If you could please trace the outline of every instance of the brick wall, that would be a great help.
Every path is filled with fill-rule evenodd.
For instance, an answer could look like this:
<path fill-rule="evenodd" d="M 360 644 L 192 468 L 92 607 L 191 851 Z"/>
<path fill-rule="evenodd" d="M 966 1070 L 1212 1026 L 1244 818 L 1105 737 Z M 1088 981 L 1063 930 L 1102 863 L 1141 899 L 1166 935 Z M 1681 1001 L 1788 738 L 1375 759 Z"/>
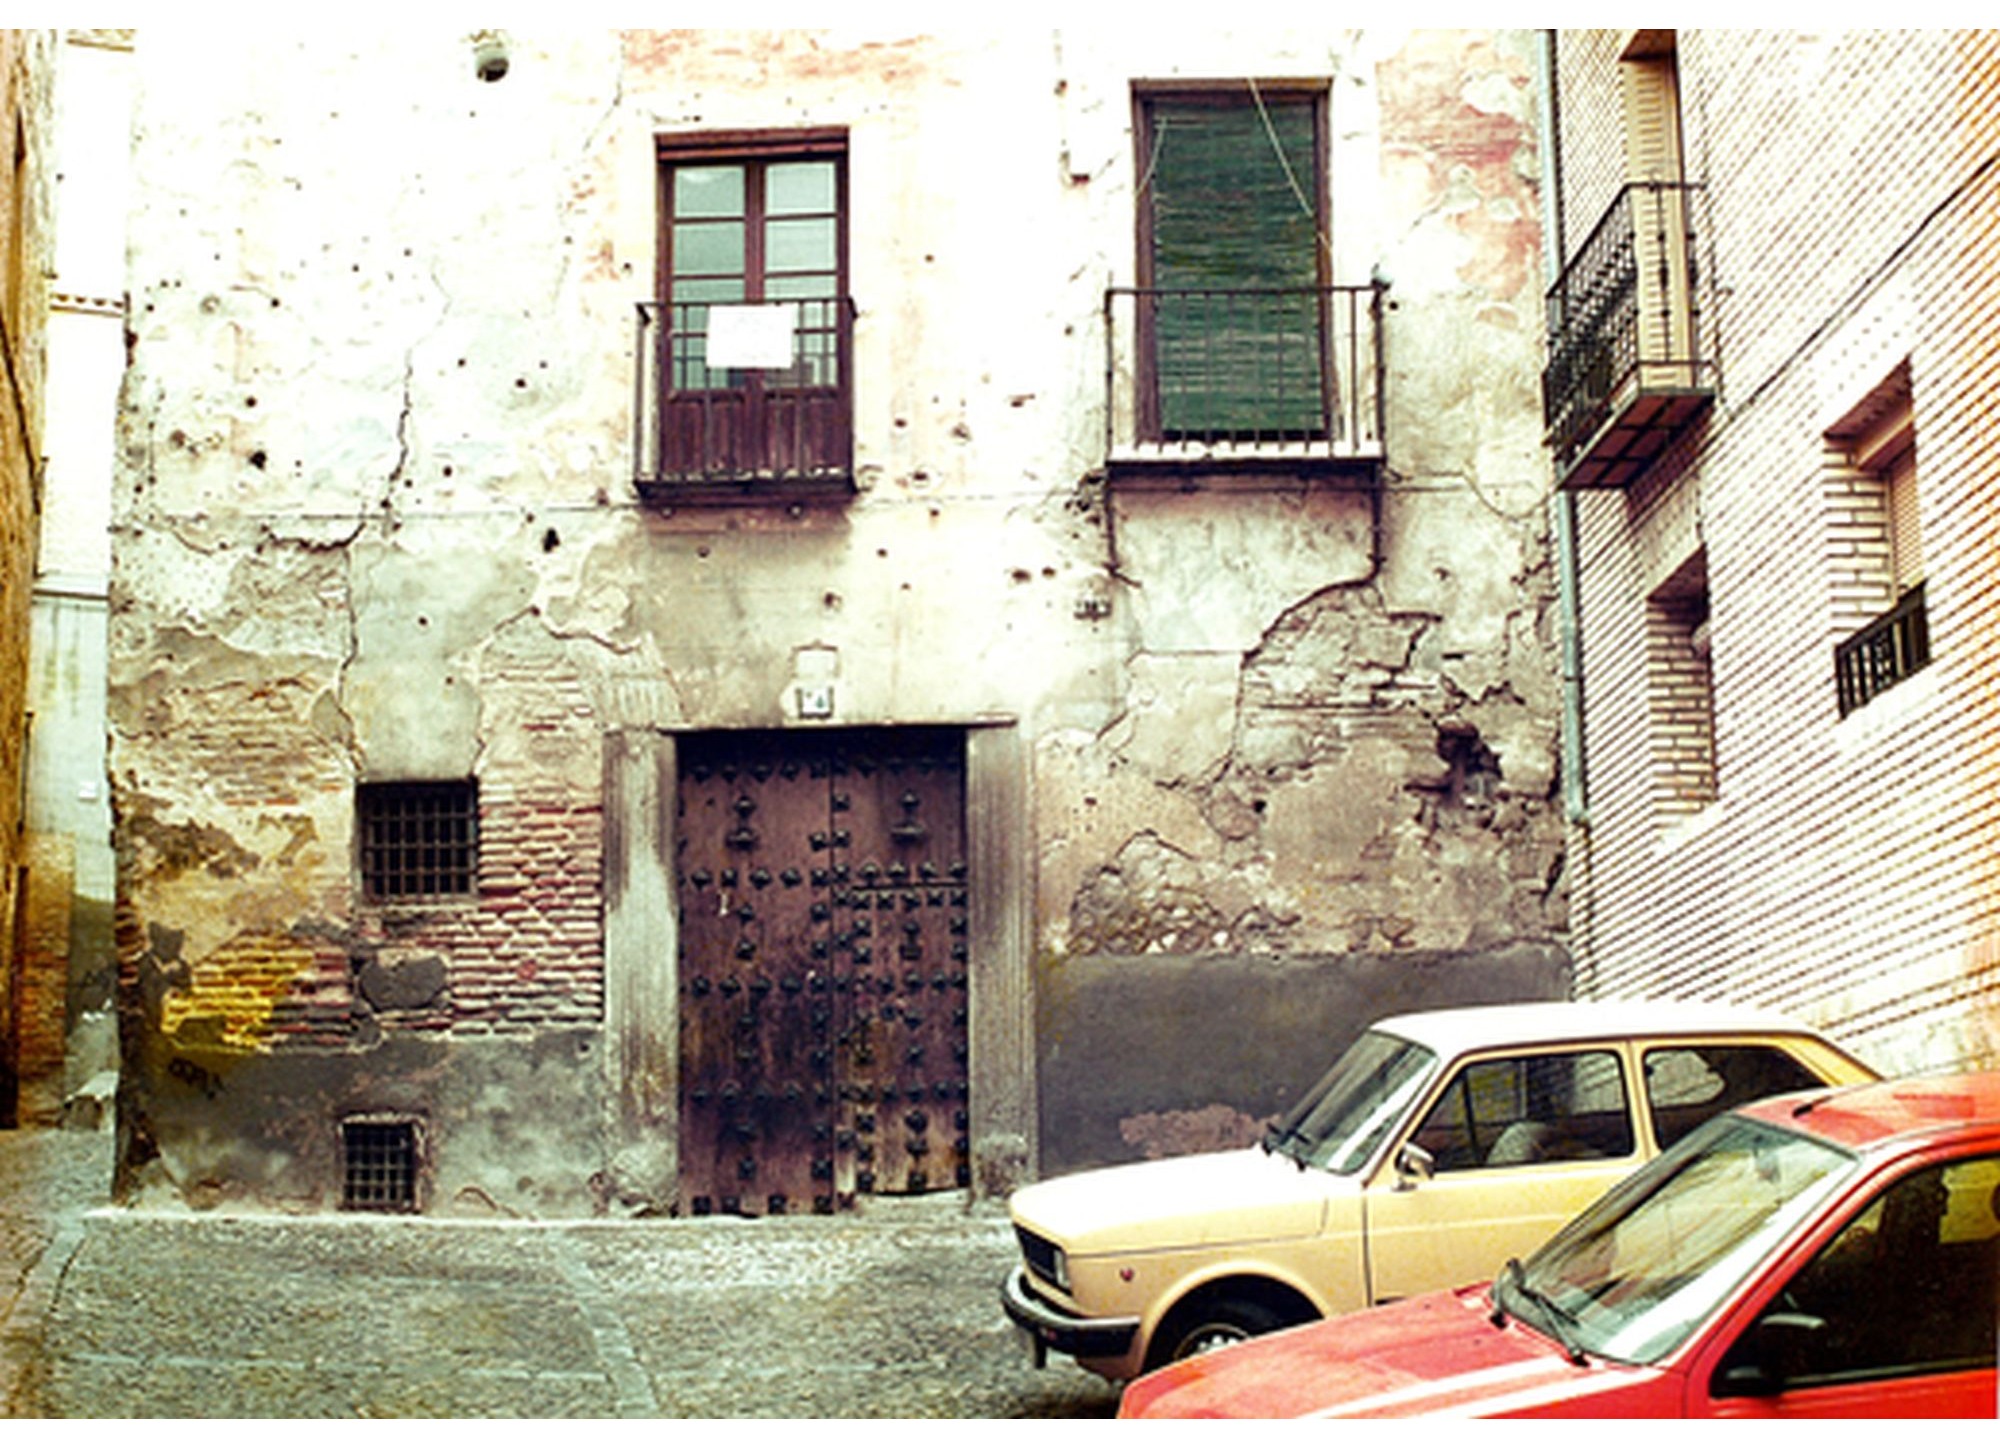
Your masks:
<path fill-rule="evenodd" d="M 1575 839 L 1578 979 L 1585 992 L 1724 996 L 1787 1008 L 1830 1028 L 1891 1069 L 2000 1063 L 2000 866 L 1993 605 L 1999 561 L 1994 388 L 2000 81 L 1993 36 L 1943 33 L 1685 32 L 1678 38 L 1686 178 L 1708 188 L 1701 256 L 1720 292 L 1721 378 L 1716 405 L 1634 490 L 1578 500 L 1589 824 Z M 1843 720 L 1835 705 L 1832 648 L 1886 603 L 1880 481 L 1851 469 L 1828 435 L 1906 362 L 1910 373 L 1933 663 Z M 1676 725 L 1648 672 L 1647 622 L 1660 564 L 1690 532 L 1707 564 L 1714 715 L 1714 801 L 1675 811 L 1647 772 Z M 1615 36 L 1565 34 L 1561 55 L 1565 214 L 1598 203 L 1623 142 L 1605 104 Z"/>
<path fill-rule="evenodd" d="M 490 707 L 510 724 L 479 767 L 479 847 L 476 885 L 469 899 L 382 904 L 362 901 L 353 883 L 353 778 L 336 756 L 309 748 L 298 709 L 279 705 L 285 689 L 266 689 L 267 707 L 217 711 L 208 736 L 196 725 L 177 736 L 196 751 L 189 781 L 203 780 L 216 807 L 207 824 L 172 827 L 136 812 L 127 830 L 148 845 L 137 861 L 151 915 L 171 917 L 174 902 L 190 898 L 173 887 L 190 869 L 226 882 L 265 862 L 293 874 L 237 896 L 239 916 L 276 908 L 280 897 L 306 909 L 277 928 L 252 925 L 185 947 L 172 961 L 132 960 L 132 969 L 166 964 L 172 978 L 160 995 L 160 1029 L 170 1041 L 266 1053 L 348 1046 L 381 1033 L 517 1034 L 602 1019 L 600 814 L 597 718 L 575 674 L 531 651 L 513 658 L 496 646 L 485 683 Z M 270 839 L 311 840 L 312 847 L 270 860 Z"/>

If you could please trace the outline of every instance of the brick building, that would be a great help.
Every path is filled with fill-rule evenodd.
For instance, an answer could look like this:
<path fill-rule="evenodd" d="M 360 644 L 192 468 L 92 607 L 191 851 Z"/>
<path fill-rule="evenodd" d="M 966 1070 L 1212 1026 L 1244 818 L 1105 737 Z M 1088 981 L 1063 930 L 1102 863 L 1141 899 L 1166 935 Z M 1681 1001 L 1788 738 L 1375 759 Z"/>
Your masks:
<path fill-rule="evenodd" d="M 1541 352 L 1536 38 L 1509 32 L 1127 36 L 701 32 L 295 40 L 231 32 L 141 37 L 108 657 L 124 1054 L 118 1182 L 127 1198 L 535 1214 L 826 1209 L 873 1190 L 998 1189 L 1035 1171 L 1244 1137 L 1373 1015 L 1408 1005 L 1565 992 L 1556 691 L 1536 378 Z"/>
<path fill-rule="evenodd" d="M 1993 395 L 2000 282 L 2000 40 L 1992 32 L 1562 31 L 1551 40 L 1553 258 L 1545 403 L 1555 460 L 1567 601 L 1572 942 L 1578 994 L 1654 993 L 1754 1001 L 1804 1014 L 1891 1070 L 2000 1062 L 2000 659 L 1993 622 L 2000 583 L 2000 504 Z"/>
<path fill-rule="evenodd" d="M 32 725 L 27 709 L 30 617 L 44 481 L 42 467 L 49 223 L 48 190 L 53 39 L 46 31 L 0 31 L 0 122 L 9 141 L 9 160 L 0 176 L 0 392 L 0 1126 L 14 1126 L 23 1114 L 23 1082 L 33 1085 L 60 1068 L 63 1057 L 63 976 L 28 969 L 33 943 L 25 905 L 31 886 L 22 792 Z"/>

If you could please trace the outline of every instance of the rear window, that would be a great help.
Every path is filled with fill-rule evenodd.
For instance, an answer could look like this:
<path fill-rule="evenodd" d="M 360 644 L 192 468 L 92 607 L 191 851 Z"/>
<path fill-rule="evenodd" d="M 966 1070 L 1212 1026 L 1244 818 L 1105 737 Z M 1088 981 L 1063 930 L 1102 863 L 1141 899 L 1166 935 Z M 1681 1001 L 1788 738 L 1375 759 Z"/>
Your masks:
<path fill-rule="evenodd" d="M 1715 1115 L 1764 1097 L 1813 1088 L 1827 1084 L 1782 1049 L 1768 1044 L 1708 1043 L 1651 1048 L 1643 1053 L 1647 1097 L 1655 1139 L 1663 1150 Z"/>

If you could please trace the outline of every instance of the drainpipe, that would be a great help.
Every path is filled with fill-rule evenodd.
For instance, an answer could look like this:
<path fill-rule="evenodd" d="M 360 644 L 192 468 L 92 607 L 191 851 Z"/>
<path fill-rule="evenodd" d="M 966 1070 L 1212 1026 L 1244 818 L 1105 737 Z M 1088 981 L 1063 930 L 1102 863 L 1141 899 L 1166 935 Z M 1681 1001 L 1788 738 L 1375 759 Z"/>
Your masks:
<path fill-rule="evenodd" d="M 1570 917 L 1573 962 L 1594 977 L 1594 951 L 1592 947 L 1593 890 L 1583 711 L 1584 683 L 1581 644 L 1577 506 L 1574 493 L 1563 490 L 1551 498 L 1550 521 L 1556 562 L 1562 728 L 1561 776 L 1571 892 Z M 1560 100 L 1557 88 L 1557 31 L 1545 30 L 1538 52 L 1540 119 L 1545 165 L 1542 193 L 1545 278 L 1549 288 L 1559 279 L 1566 257 L 1561 198 Z M 1591 982 L 1583 976 L 1573 982 L 1573 995 L 1589 995 Z"/>

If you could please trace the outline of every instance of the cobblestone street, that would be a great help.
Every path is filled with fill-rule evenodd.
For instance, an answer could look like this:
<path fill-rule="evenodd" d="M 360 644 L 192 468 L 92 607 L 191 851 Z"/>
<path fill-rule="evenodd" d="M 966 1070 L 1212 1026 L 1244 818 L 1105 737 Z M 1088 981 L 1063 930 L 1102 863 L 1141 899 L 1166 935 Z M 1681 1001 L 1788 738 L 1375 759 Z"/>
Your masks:
<path fill-rule="evenodd" d="M 1004 1212 L 991 1202 L 969 1211 L 957 1195 L 871 1203 L 847 1217 L 535 1225 L 351 1216 L 300 1218 L 130 1214 L 101 1205 L 111 1157 L 108 1133 L 0 1132 L 0 1390 L 13 1417 L 463 1416 L 917 1418 L 1103 1416 L 1115 1410 L 1115 1390 L 1062 1361 L 1034 1371 L 997 1306 L 997 1285 L 1014 1252 Z"/>

